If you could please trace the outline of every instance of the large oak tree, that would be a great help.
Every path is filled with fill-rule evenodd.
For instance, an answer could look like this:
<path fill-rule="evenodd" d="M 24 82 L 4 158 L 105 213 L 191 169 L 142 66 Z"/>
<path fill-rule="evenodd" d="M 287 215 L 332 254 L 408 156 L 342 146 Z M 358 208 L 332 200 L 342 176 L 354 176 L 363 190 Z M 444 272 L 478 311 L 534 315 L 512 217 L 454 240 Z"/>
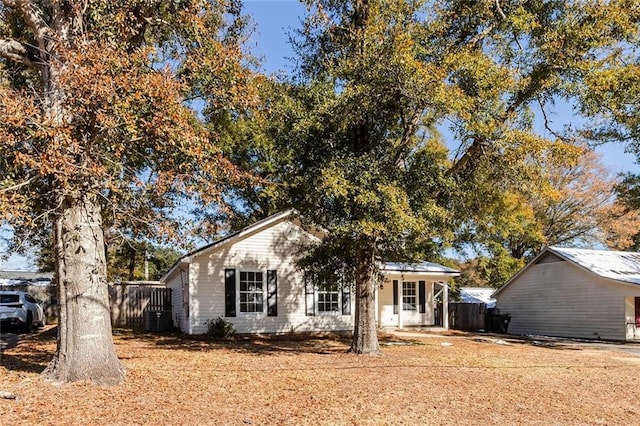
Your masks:
<path fill-rule="evenodd" d="M 580 151 L 573 133 L 550 130 L 543 134 L 533 126 L 537 118 L 546 125 L 556 100 L 577 97 L 588 72 L 605 67 L 602 54 L 618 46 L 631 28 L 620 25 L 625 2 L 510 1 L 308 0 L 309 13 L 293 44 L 299 56 L 296 76 L 271 91 L 269 105 L 259 112 L 271 117 L 247 133 L 260 136 L 258 145 L 245 138 L 236 161 L 244 167 L 262 172 L 268 182 L 243 195 L 250 199 L 243 207 L 265 212 L 287 202 L 295 204 L 303 216 L 324 227 L 329 235 L 303 264 L 306 268 L 325 269 L 324 278 L 331 273 L 355 282 L 356 320 L 351 352 L 375 354 L 378 350 L 373 299 L 382 260 L 410 261 L 435 255 L 452 242 L 455 233 L 484 201 L 478 188 L 490 188 L 498 192 L 519 186 L 531 186 L 540 175 L 535 159 L 543 156 L 552 163 L 573 162 Z"/>
<path fill-rule="evenodd" d="M 167 212 L 188 196 L 203 204 L 218 205 L 223 187 L 239 177 L 215 144 L 225 117 L 236 107 L 245 103 L 252 92 L 242 87 L 249 77 L 242 65 L 241 42 L 243 24 L 237 1 L 109 1 L 3 0 L 0 7 L 0 219 L 12 225 L 16 239 L 37 237 L 50 230 L 55 236 L 55 253 L 60 309 L 56 355 L 43 374 L 55 382 L 86 380 L 99 384 L 115 384 L 124 380 L 125 370 L 117 358 L 112 341 L 106 275 L 104 230 L 126 227 L 138 235 L 164 234 L 176 229 L 166 225 Z M 185 102 L 199 97 L 206 98 L 204 112 L 212 124 L 205 129 Z"/>

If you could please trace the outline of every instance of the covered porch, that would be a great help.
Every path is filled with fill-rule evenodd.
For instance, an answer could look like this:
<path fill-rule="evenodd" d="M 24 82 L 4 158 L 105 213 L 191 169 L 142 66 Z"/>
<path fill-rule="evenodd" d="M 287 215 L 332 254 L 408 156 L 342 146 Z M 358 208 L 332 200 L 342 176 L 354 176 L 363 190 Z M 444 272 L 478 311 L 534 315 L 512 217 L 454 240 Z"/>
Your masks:
<path fill-rule="evenodd" d="M 436 263 L 422 262 L 414 264 L 386 262 L 382 270 L 384 277 L 376 292 L 376 318 L 378 327 L 394 327 L 401 328 L 411 326 L 432 326 L 439 325 L 448 330 L 448 280 L 461 274 L 457 271 Z"/>

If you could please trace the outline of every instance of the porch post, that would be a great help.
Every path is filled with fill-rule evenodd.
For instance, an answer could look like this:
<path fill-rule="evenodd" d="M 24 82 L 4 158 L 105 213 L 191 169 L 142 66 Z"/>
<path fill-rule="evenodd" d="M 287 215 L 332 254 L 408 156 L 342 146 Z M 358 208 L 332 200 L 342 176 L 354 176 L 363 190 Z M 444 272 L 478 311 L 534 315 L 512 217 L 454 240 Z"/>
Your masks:
<path fill-rule="evenodd" d="M 403 320 L 402 316 L 403 310 L 403 288 L 402 290 L 403 285 L 403 281 L 399 279 L 398 286 L 398 290 L 397 288 L 398 296 L 397 294 L 398 300 L 398 328 L 403 328 Z"/>
<path fill-rule="evenodd" d="M 446 282 L 442 282 L 443 286 L 443 293 L 442 297 L 443 303 L 443 307 L 442 311 L 443 313 L 442 324 L 443 328 L 448 330 L 449 328 L 448 311 L 448 283 Z"/>

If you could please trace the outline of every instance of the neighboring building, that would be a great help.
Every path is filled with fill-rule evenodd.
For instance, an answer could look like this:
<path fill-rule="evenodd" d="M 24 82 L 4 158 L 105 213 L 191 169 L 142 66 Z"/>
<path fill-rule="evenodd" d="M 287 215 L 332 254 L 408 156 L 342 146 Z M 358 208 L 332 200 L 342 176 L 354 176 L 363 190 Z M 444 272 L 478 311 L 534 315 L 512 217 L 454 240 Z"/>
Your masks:
<path fill-rule="evenodd" d="M 496 300 L 493 297 L 493 293 L 495 293 L 496 289 L 491 287 L 460 287 L 460 303 L 467 303 L 484 304 L 488 308 L 494 308 L 496 304 Z"/>
<path fill-rule="evenodd" d="M 526 335 L 543 335 L 578 338 L 615 340 L 640 340 L 640 253 L 549 247 L 544 250 L 494 294 L 498 308 L 502 314 L 512 314 L 508 333 Z"/>
<path fill-rule="evenodd" d="M 0 271 L 0 286 L 14 286 L 18 285 L 45 286 L 49 286 L 53 277 L 53 273 L 47 273 L 27 271 Z"/>
<path fill-rule="evenodd" d="M 161 282 L 173 290 L 172 305 L 174 325 L 187 334 L 201 334 L 207 331 L 206 321 L 221 317 L 232 323 L 238 333 L 275 333 L 353 330 L 355 304 L 350 289 L 329 285 L 317 287 L 305 281 L 305 273 L 297 268 L 296 259 L 302 248 L 322 238 L 321 232 L 304 227 L 289 210 L 260 221 L 183 257 L 161 278 Z M 435 325 L 434 309 L 439 295 L 447 302 L 447 287 L 444 283 L 458 272 L 433 263 L 424 262 L 416 265 L 389 263 L 383 267 L 385 279 L 376 295 L 378 324 L 382 326 Z M 399 310 L 401 299 L 403 308 Z"/>

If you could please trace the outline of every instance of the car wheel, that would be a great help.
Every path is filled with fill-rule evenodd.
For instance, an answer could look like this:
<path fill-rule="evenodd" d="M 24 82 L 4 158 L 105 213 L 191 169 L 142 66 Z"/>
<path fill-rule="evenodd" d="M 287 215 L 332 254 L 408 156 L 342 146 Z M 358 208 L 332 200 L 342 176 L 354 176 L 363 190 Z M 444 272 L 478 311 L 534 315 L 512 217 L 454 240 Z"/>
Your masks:
<path fill-rule="evenodd" d="M 26 333 L 30 333 L 32 328 L 33 322 L 32 313 L 30 312 L 28 312 L 26 321 L 22 326 L 22 331 Z"/>

